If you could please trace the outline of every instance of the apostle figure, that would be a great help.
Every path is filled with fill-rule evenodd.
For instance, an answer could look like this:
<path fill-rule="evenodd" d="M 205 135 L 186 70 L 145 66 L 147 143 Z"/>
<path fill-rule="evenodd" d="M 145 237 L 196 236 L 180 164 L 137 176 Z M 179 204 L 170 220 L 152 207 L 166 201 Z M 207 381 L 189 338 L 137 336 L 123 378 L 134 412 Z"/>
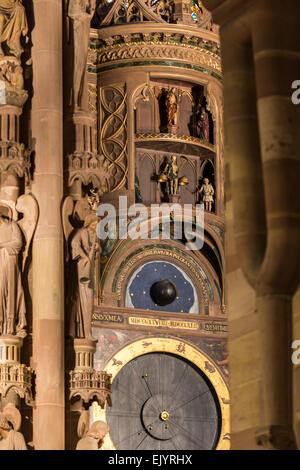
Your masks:
<path fill-rule="evenodd" d="M 21 280 L 21 273 L 19 267 L 19 255 L 23 245 L 22 233 L 17 223 L 0 215 L 0 305 L 0 335 L 13 335 L 24 336 L 26 323 L 25 312 L 25 306 L 24 295 Z"/>
<path fill-rule="evenodd" d="M 71 310 L 71 328 L 70 335 L 76 338 L 83 338 L 93 340 L 91 332 L 91 325 L 94 300 L 94 275 L 95 257 L 99 254 L 100 250 L 99 242 L 96 233 L 95 220 L 93 216 L 86 216 L 84 226 L 76 230 L 70 242 L 71 256 L 71 275 L 73 275 L 74 283 L 70 282 L 69 290 L 71 290 L 72 303 Z"/>
<path fill-rule="evenodd" d="M 173 87 L 167 92 L 166 99 L 165 103 L 167 112 L 167 117 L 168 125 L 176 125 L 177 123 L 178 103 L 178 99 L 176 95 L 176 89 Z"/>
<path fill-rule="evenodd" d="M 4 413 L 0 412 L 0 451 L 5 450 L 27 450 L 26 444 L 23 435 L 19 432 L 15 431 L 9 423 Z"/>
<path fill-rule="evenodd" d="M 20 58 L 21 54 L 23 50 L 20 43 L 20 39 L 21 35 L 25 36 L 28 31 L 28 26 L 25 9 L 22 4 L 22 0 L 0 0 L 0 56 L 5 56 L 1 46 L 2 42 L 6 42 L 11 52 L 15 57 Z"/>
<path fill-rule="evenodd" d="M 103 444 L 104 437 L 108 434 L 109 430 L 108 425 L 104 422 L 99 420 L 94 422 L 88 431 L 85 437 L 79 440 L 76 447 L 76 450 L 99 450 Z"/>
<path fill-rule="evenodd" d="M 205 140 L 209 142 L 209 117 L 207 112 L 206 112 L 204 107 L 202 107 L 197 120 L 197 135 L 200 139 Z"/>
<path fill-rule="evenodd" d="M 214 195 L 214 190 L 213 186 L 209 183 L 209 179 L 208 178 L 204 178 L 203 183 L 199 191 L 199 195 L 203 194 L 203 197 L 202 202 L 203 200 L 205 206 L 205 210 L 210 211 L 212 210 L 212 205 L 214 201 L 213 197 Z"/>

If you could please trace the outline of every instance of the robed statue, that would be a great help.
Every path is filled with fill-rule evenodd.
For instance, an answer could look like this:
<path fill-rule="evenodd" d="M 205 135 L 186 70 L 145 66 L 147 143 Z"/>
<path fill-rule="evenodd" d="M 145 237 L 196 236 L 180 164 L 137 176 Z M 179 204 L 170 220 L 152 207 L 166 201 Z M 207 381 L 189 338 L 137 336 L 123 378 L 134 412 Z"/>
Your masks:
<path fill-rule="evenodd" d="M 209 117 L 204 107 L 202 107 L 197 117 L 197 138 L 198 136 L 201 140 L 205 140 L 209 143 L 210 126 L 209 121 Z"/>
<path fill-rule="evenodd" d="M 0 201 L 0 309 L 0 335 L 16 335 L 22 337 L 26 335 L 25 329 L 26 323 L 24 295 L 21 276 L 22 271 L 25 267 L 29 248 L 34 231 L 37 223 L 38 213 L 38 208 L 37 203 L 32 195 L 24 195 L 19 198 L 15 207 L 16 211 L 24 214 L 23 218 L 19 221 L 13 219 L 13 212 L 11 208 Z"/>
<path fill-rule="evenodd" d="M 22 234 L 17 222 L 5 218 L 0 215 L 0 270 L 1 274 L 0 281 L 0 335 L 13 335 L 24 330 L 26 324 L 24 295 L 21 280 L 21 275 L 19 267 L 19 255 L 23 245 Z"/>
<path fill-rule="evenodd" d="M 63 219 L 64 231 L 67 247 L 67 308 L 69 315 L 69 336 L 76 338 L 83 338 L 93 340 L 91 331 L 91 327 L 94 299 L 94 283 L 95 261 L 101 251 L 99 240 L 96 233 L 97 217 L 89 208 L 88 200 L 83 199 L 75 203 L 70 196 L 64 201 L 63 210 Z"/>
<path fill-rule="evenodd" d="M 71 20 L 72 25 L 73 53 L 73 98 L 72 100 L 75 110 L 81 109 L 83 105 L 83 98 L 86 92 L 86 71 L 88 52 L 88 48 L 90 28 L 90 22 L 95 10 L 95 6 L 96 0 L 69 0 L 68 9 L 68 16 Z"/>
<path fill-rule="evenodd" d="M 84 226 L 76 230 L 70 244 L 71 248 L 71 254 L 73 265 L 76 270 L 77 277 L 76 282 L 77 288 L 76 299 L 73 305 L 73 309 L 74 321 L 72 323 L 75 327 L 74 337 L 79 338 L 92 339 L 91 329 L 91 325 L 94 301 L 94 284 L 93 280 L 95 269 L 95 259 L 99 252 L 100 245 L 96 233 L 96 227 L 94 221 L 86 218 Z"/>
<path fill-rule="evenodd" d="M 173 88 L 169 89 L 166 96 L 165 105 L 166 105 L 167 117 L 168 125 L 177 125 L 178 105 L 178 98 L 176 94 L 176 90 L 173 86 Z"/>
<path fill-rule="evenodd" d="M 4 56 L 4 53 L 2 49 L 2 43 L 6 42 L 7 45 L 11 54 L 19 59 L 23 51 L 20 41 L 21 35 L 26 36 L 28 30 L 28 26 L 25 9 L 22 4 L 22 0 L 0 0 L 0 56 Z"/>

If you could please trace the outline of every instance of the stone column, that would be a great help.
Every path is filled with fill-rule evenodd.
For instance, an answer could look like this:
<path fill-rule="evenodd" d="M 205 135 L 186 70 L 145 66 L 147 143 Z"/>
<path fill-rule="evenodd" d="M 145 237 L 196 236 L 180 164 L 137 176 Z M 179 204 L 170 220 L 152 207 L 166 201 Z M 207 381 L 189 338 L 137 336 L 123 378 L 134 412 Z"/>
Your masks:
<path fill-rule="evenodd" d="M 62 18 L 63 2 L 59 0 L 33 0 L 35 24 L 32 34 L 33 86 L 34 93 L 32 103 L 32 138 L 35 143 L 35 174 L 32 188 L 40 209 L 40 216 L 33 244 L 33 366 L 36 372 L 36 406 L 33 419 L 35 449 L 63 450 L 65 443 L 65 414 L 64 403 L 65 399 L 64 376 L 64 293 L 63 270 L 63 241 L 61 221 L 61 206 L 63 190 L 63 156 L 62 69 Z"/>
<path fill-rule="evenodd" d="M 300 76 L 298 29 L 300 12 L 296 1 L 291 1 L 282 16 L 279 1 L 261 0 L 251 3 L 251 9 L 237 0 L 233 2 L 205 1 L 217 10 L 215 17 L 221 22 L 221 37 L 223 57 L 226 148 L 225 154 L 230 164 L 230 175 L 235 227 L 235 236 L 240 265 L 250 285 L 255 289 L 260 337 L 260 354 L 263 408 L 261 414 L 262 427 L 257 423 L 256 441 L 267 449 L 295 449 L 296 445 L 293 430 L 291 361 L 290 352 L 292 340 L 291 324 L 292 320 L 291 299 L 299 283 L 300 229 L 300 209 L 297 178 L 300 170 L 299 139 L 299 109 L 291 103 L 291 83 Z"/>
<path fill-rule="evenodd" d="M 299 131 L 300 125 L 300 109 L 291 102 L 291 83 L 300 76 L 300 48 L 298 34 L 298 26 L 300 19 L 299 5 L 297 1 L 290 1 L 282 16 L 279 12 L 280 2 L 265 1 L 256 3 L 251 12 L 251 28 L 255 69 L 262 166 L 265 190 L 266 215 L 268 236 L 265 255 L 260 274 L 260 282 L 257 288 L 257 301 L 261 333 L 263 391 L 264 397 L 264 420 L 267 427 L 268 444 L 281 449 L 296 447 L 293 432 L 292 387 L 292 364 L 290 352 L 292 340 L 292 297 L 299 285 L 300 229 L 300 204 L 298 182 L 300 171 Z M 263 437 L 267 434 L 262 430 Z"/>

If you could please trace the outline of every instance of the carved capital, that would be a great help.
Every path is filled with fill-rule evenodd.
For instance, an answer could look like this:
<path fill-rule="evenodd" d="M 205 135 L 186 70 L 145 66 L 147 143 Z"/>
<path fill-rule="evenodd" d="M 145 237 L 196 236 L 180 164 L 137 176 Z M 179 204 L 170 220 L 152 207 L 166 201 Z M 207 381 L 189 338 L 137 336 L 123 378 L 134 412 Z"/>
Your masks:
<path fill-rule="evenodd" d="M 30 151 L 26 150 L 23 144 L 16 142 L 2 140 L 0 143 L 0 172 L 5 173 L 12 174 L 20 178 L 25 177 L 28 184 L 30 180 L 30 169 L 31 165 L 30 160 Z"/>
<path fill-rule="evenodd" d="M 12 391 L 16 393 L 20 398 L 24 398 L 27 405 L 34 406 L 34 402 L 32 392 L 32 384 L 33 370 L 25 365 L 20 363 L 20 352 L 23 342 L 22 338 L 19 338 L 15 336 L 0 336 L 0 395 L 4 398 Z"/>
<path fill-rule="evenodd" d="M 0 112 L 3 112 L 3 106 L 9 105 L 11 106 L 15 106 L 20 109 L 20 113 L 28 97 L 28 92 L 24 88 L 23 70 L 19 60 L 15 57 L 11 56 L 0 57 Z"/>
<path fill-rule="evenodd" d="M 93 356 L 96 349 L 96 341 L 83 339 L 74 339 L 75 359 L 75 366 L 74 370 L 70 371 L 70 389 L 69 400 L 76 397 L 82 400 L 82 402 L 88 405 L 95 401 L 103 408 L 106 402 L 111 406 L 111 374 L 108 374 L 104 371 L 96 371 L 93 367 Z"/>

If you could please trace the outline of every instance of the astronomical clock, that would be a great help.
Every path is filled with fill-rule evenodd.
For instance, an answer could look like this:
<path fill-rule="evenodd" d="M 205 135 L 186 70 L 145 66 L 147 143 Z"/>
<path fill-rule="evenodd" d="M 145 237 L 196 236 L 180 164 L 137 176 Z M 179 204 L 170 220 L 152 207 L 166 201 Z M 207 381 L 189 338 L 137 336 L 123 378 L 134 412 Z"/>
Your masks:
<path fill-rule="evenodd" d="M 230 447 L 226 299 L 224 285 L 224 220 L 223 113 L 220 49 L 217 31 L 208 12 L 197 1 L 179 2 L 130 1 L 100 2 L 93 19 L 88 54 L 88 100 L 92 126 L 84 131 L 89 144 L 98 148 L 99 155 L 92 164 L 102 172 L 100 180 L 88 179 L 82 182 L 82 190 L 98 199 L 95 204 L 112 204 L 116 210 L 118 223 L 107 226 L 111 236 L 101 240 L 94 269 L 94 298 L 92 336 L 97 342 L 93 368 L 109 375 L 111 382 L 111 399 L 102 407 L 95 401 L 89 401 L 89 423 L 100 419 L 108 423 L 110 431 L 104 441 L 103 449 L 154 450 L 191 450 L 226 449 Z M 120 236 L 120 197 L 127 196 L 127 207 L 135 203 L 143 207 L 133 230 L 133 214 L 128 211 L 121 216 L 128 230 L 128 236 Z M 204 210 L 201 248 L 187 249 L 189 238 L 201 223 L 197 218 L 197 206 Z M 69 168 L 73 186 L 81 177 L 83 163 L 73 158 Z M 189 233 L 184 230 L 184 221 L 178 216 L 178 209 L 189 208 Z M 152 209 L 161 205 L 169 212 L 169 231 L 165 237 L 166 212 L 154 215 Z M 131 236 L 130 230 L 138 232 L 140 236 Z M 175 233 L 178 227 L 182 228 L 180 237 Z"/>

